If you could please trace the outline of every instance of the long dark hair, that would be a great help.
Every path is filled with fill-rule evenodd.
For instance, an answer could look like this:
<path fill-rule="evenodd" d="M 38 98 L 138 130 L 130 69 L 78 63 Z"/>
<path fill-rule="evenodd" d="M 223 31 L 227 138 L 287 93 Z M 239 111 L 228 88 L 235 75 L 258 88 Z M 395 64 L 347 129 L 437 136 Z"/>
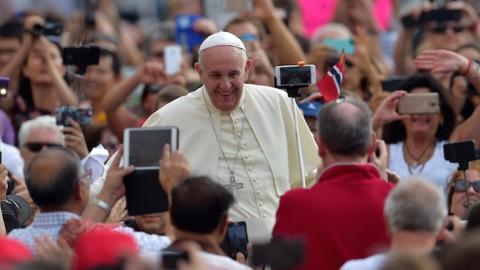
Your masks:
<path fill-rule="evenodd" d="M 416 88 L 427 88 L 432 92 L 439 94 L 440 104 L 440 109 L 443 119 L 443 123 L 441 123 L 437 129 L 435 136 L 437 141 L 448 140 L 456 124 L 456 117 L 447 97 L 449 96 L 447 91 L 440 82 L 431 75 L 427 73 L 418 73 L 411 76 L 399 86 L 399 89 L 409 92 Z M 387 144 L 398 143 L 396 142 L 404 141 L 406 137 L 406 132 L 404 124 L 400 121 L 395 121 L 384 126 L 383 133 L 383 138 Z"/>

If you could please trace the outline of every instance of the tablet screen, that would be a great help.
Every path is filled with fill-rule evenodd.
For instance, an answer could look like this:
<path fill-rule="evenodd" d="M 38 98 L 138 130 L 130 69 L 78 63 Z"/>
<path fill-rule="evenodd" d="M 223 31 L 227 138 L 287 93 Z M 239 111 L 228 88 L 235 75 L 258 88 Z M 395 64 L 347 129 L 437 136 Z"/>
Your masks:
<path fill-rule="evenodd" d="M 126 133 L 127 136 L 125 138 L 127 150 L 126 153 L 129 156 L 124 156 L 126 164 L 135 166 L 136 169 L 158 169 L 159 165 L 159 160 L 161 159 L 164 145 L 168 143 L 171 145 L 172 149 L 176 149 L 177 143 L 177 132 L 176 128 L 144 128 L 140 129 L 129 129 Z"/>

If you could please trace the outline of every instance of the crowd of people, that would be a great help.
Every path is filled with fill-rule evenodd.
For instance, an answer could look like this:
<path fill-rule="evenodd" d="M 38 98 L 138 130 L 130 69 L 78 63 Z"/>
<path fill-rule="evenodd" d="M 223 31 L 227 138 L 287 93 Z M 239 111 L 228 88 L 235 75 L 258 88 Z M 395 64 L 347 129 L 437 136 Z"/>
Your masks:
<path fill-rule="evenodd" d="M 0 1 L 0 213 L 0 269 L 300 269 L 416 269 L 427 270 L 454 269 L 478 269 L 475 255 L 480 248 L 480 162 L 470 153 L 480 146 L 480 8 L 477 1 L 322 0 L 241 0 L 65 1 L 55 7 L 30 1 Z M 137 169 L 123 164 L 123 141 L 126 128 L 177 127 L 179 132 L 178 148 L 164 145 L 154 182 L 164 189 L 169 208 L 162 212 L 129 215 L 124 179 Z M 323 95 L 338 91 L 320 83 L 303 86 L 293 98 L 291 89 L 281 89 L 275 66 L 314 64 L 317 83 L 335 72 L 339 90 L 337 99 L 331 102 Z M 244 224 L 249 246 L 225 249 L 232 224 Z M 443 149 L 469 140 L 471 148 L 457 148 L 453 160 Z M 435 97 L 434 109 L 422 111 L 422 97 Z M 411 111 L 403 111 L 407 99 L 411 100 Z"/>

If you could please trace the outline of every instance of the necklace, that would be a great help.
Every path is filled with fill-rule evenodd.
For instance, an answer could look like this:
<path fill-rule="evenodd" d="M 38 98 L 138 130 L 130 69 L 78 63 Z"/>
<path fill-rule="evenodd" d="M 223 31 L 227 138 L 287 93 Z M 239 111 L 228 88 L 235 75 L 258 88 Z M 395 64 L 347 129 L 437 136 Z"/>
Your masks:
<path fill-rule="evenodd" d="M 237 137 L 238 137 L 237 149 L 236 150 L 235 157 L 231 166 L 227 158 L 224 150 L 221 144 L 220 137 L 215 128 L 212 113 L 209 108 L 203 91 L 202 89 L 202 94 L 208 113 L 209 113 L 210 123 L 216 138 L 218 144 L 229 171 L 230 174 L 229 179 L 229 183 L 223 186 L 232 193 L 236 204 L 238 201 L 237 194 L 238 196 L 238 191 L 244 187 L 244 183 L 236 182 L 235 175 L 235 168 L 236 166 L 244 131 L 244 126 L 246 117 L 245 113 L 246 109 L 246 97 L 243 103 L 244 107 L 243 108 L 243 112 L 244 116 L 241 123 L 241 128 L 239 133 Z"/>
<path fill-rule="evenodd" d="M 404 157 L 407 164 L 408 170 L 410 175 L 414 175 L 413 170 L 417 170 L 416 174 L 420 174 L 423 170 L 426 164 L 426 161 L 422 162 L 421 162 L 424 157 L 435 143 L 435 142 L 429 145 L 422 151 L 418 157 L 412 154 L 410 150 L 407 145 L 406 140 L 403 146 L 404 146 Z M 411 166 L 407 160 L 407 155 L 413 160 L 413 164 Z"/>

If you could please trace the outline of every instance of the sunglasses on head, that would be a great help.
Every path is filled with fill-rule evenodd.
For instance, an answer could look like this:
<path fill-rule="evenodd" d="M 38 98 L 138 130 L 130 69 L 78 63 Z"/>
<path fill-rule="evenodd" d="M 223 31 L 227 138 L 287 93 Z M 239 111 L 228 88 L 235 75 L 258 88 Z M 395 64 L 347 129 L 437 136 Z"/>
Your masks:
<path fill-rule="evenodd" d="M 475 192 L 480 193 L 480 180 L 477 180 L 473 182 L 466 181 L 468 180 L 460 179 L 462 180 L 458 180 L 453 183 L 453 188 L 454 192 L 464 192 L 466 191 L 472 186 Z"/>
<path fill-rule="evenodd" d="M 54 147 L 58 147 L 62 146 L 60 144 L 48 143 L 33 142 L 31 143 L 27 143 L 24 145 L 29 151 L 33 152 L 37 152 L 41 151 L 44 147 L 49 148 Z"/>
<path fill-rule="evenodd" d="M 445 33 L 449 27 L 454 33 L 460 33 L 466 30 L 466 27 L 464 26 L 436 26 L 429 29 L 429 31 L 433 33 L 440 34 Z"/>

